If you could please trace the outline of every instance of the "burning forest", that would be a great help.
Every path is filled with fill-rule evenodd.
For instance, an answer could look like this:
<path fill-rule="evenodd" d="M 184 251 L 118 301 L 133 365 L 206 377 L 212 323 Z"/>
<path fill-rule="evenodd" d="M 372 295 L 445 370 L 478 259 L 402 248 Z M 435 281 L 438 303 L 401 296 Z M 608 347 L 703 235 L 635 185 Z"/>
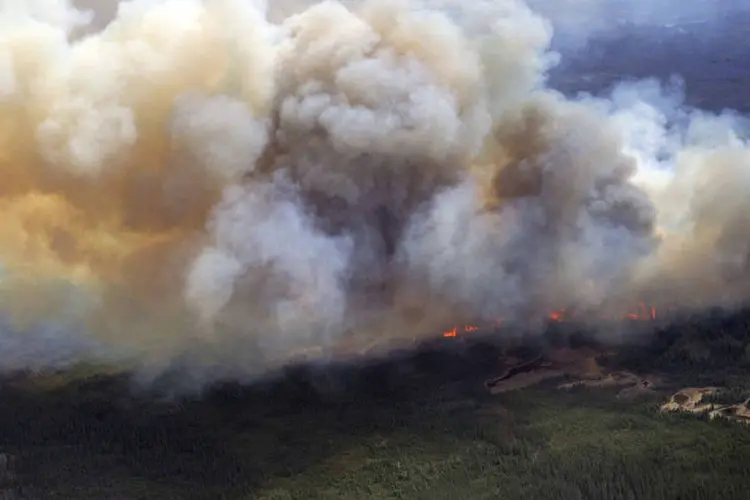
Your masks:
<path fill-rule="evenodd" d="M 188 371 L 197 385 L 223 378 L 251 379 L 307 351 L 324 360 L 417 339 L 455 336 L 532 317 L 597 325 L 615 319 L 652 322 L 672 308 L 739 307 L 749 298 L 747 225 L 750 160 L 746 120 L 736 113 L 713 114 L 684 105 L 681 86 L 649 81 L 619 84 L 608 95 L 567 97 L 547 86 L 547 74 L 561 59 L 551 48 L 552 23 L 520 0 L 461 2 L 449 0 L 263 1 L 138 0 L 120 3 L 112 19 L 99 25 L 61 0 L 41 8 L 39 2 L 19 2 L 0 10 L 0 210 L 0 331 L 7 346 L 0 359 L 2 369 L 60 367 L 87 360 L 127 364 L 146 380 L 176 368 Z"/>
<path fill-rule="evenodd" d="M 575 311 L 564 308 L 552 311 L 546 315 L 546 319 L 551 322 L 573 322 L 580 321 L 584 323 L 593 319 L 609 321 L 655 321 L 657 318 L 657 311 L 655 306 L 649 306 L 644 302 L 640 302 L 637 307 L 619 315 L 610 315 L 600 314 L 596 316 L 588 316 L 585 314 L 579 314 Z M 498 318 L 493 323 L 482 326 L 472 324 L 468 324 L 461 326 L 455 326 L 449 330 L 443 332 L 443 337 L 448 338 L 456 337 L 460 335 L 478 331 L 481 329 L 489 329 L 498 327 L 504 324 L 503 318 Z"/>

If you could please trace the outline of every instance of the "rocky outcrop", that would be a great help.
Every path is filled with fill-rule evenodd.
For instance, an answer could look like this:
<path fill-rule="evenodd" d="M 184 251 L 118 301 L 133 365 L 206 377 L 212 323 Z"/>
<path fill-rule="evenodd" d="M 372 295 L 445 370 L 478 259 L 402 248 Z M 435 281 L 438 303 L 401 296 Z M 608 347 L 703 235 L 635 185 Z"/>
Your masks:
<path fill-rule="evenodd" d="M 715 387 L 708 387 L 698 388 L 692 387 L 682 389 L 671 396 L 668 402 L 662 405 L 661 411 L 679 411 L 695 413 L 702 413 L 712 410 L 713 404 L 703 402 L 704 397 L 708 395 L 715 394 L 719 389 Z"/>
<path fill-rule="evenodd" d="M 670 400 L 661 407 L 661 411 L 670 412 L 675 412 L 679 411 L 697 414 L 704 414 L 708 415 L 709 419 L 724 418 L 743 423 L 750 424 L 750 399 L 734 404 L 718 404 L 704 401 L 704 397 L 720 392 L 720 389 L 715 387 L 705 387 L 703 388 L 686 388 L 679 391 L 671 396 Z"/>

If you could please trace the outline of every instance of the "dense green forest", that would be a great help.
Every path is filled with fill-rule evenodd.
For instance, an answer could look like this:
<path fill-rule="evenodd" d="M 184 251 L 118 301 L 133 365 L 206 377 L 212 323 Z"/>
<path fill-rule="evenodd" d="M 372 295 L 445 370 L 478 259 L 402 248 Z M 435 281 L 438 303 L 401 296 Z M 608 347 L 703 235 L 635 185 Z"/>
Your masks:
<path fill-rule="evenodd" d="M 642 371 L 656 371 L 665 372 L 687 383 L 709 385 L 717 384 L 743 387 L 750 386 L 750 313 L 744 311 L 732 313 L 723 311 L 717 309 L 704 314 L 688 316 L 675 320 L 649 334 L 646 341 L 619 347 L 616 355 L 607 361 L 614 367 L 622 367 Z"/>
<path fill-rule="evenodd" d="M 619 400 L 615 390 L 558 390 L 553 381 L 537 387 L 493 396 L 482 385 L 486 377 L 498 374 L 501 345 L 479 341 L 452 344 L 445 342 L 367 366 L 297 367 L 269 382 L 252 386 L 229 384 L 210 390 L 204 397 L 165 402 L 133 393 L 126 378 L 102 376 L 37 387 L 31 381 L 11 380 L 0 388 L 5 406 L 0 418 L 0 478 L 9 498 L 118 499 L 430 499 L 608 499 L 746 499 L 750 484 L 745 464 L 750 455 L 750 426 L 682 414 L 662 414 L 657 409 L 670 392 L 656 392 L 639 400 Z M 647 342 L 625 348 L 606 360 L 610 365 L 635 370 L 668 372 L 680 380 L 731 383 L 719 397 L 732 398 L 746 394 L 742 383 L 747 363 L 747 315 L 690 318 L 657 331 Z M 548 339 L 525 347 L 532 355 L 541 344 L 587 343 L 581 335 L 566 338 L 557 331 Z"/>

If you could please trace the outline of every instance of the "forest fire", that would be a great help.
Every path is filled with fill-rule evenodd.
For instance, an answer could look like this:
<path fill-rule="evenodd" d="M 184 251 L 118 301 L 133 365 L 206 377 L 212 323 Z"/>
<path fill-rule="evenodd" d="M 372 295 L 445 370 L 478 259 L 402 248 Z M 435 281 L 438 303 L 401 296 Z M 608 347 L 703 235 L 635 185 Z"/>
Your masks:
<path fill-rule="evenodd" d="M 649 321 L 656 320 L 657 316 L 656 306 L 648 305 L 644 302 L 640 302 L 637 307 L 621 315 L 613 315 L 599 314 L 597 319 L 608 320 L 620 320 Z M 554 322 L 565 322 L 572 321 L 580 317 L 575 311 L 565 308 L 561 308 L 547 314 L 547 320 Z M 443 337 L 449 338 L 456 337 L 461 333 L 470 333 L 481 329 L 478 325 L 467 324 L 462 327 L 455 326 L 451 329 L 444 332 Z M 503 323 L 503 318 L 498 318 L 495 322 L 494 326 L 498 326 Z"/>

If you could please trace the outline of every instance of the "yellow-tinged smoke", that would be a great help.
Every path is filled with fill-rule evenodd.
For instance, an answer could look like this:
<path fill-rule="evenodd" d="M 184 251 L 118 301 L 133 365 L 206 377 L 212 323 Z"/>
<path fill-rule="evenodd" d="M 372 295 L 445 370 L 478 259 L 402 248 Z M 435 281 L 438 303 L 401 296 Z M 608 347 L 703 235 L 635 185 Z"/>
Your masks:
<path fill-rule="evenodd" d="M 608 300 L 667 293 L 683 302 L 741 301 L 750 291 L 719 273 L 728 251 L 748 258 L 743 244 L 745 175 L 736 167 L 747 161 L 748 153 L 729 117 L 691 117 L 654 85 L 624 87 L 609 100 L 568 100 L 543 86 L 545 71 L 557 58 L 548 52 L 551 25 L 517 0 L 475 2 L 386 0 L 266 3 L 246 0 L 138 0 L 120 3 L 113 18 L 92 21 L 61 0 L 4 3 L 0 12 L 0 306 L 7 336 L 33 343 L 40 324 L 66 324 L 72 333 L 56 333 L 55 340 L 81 338 L 90 341 L 80 356 L 121 355 L 135 358 L 148 373 L 184 366 L 202 378 L 253 375 L 305 351 L 330 356 L 439 330 L 445 321 L 458 316 L 496 318 L 566 306 L 605 308 Z M 675 207 L 690 203 L 689 225 Z M 725 186 L 707 170 L 723 168 Z M 674 126 L 669 114 L 686 118 Z"/>
<path fill-rule="evenodd" d="M 0 256 L 6 275 L 3 281 L 5 307 L 15 319 L 40 320 L 40 312 L 49 310 L 47 283 L 65 280 L 97 291 L 95 314 L 82 319 L 111 316 L 111 308 L 122 309 L 124 302 L 166 310 L 179 310 L 186 266 L 199 248 L 212 206 L 220 199 L 222 189 L 252 167 L 265 144 L 266 128 L 261 124 L 273 98 L 272 64 L 259 13 L 241 3 L 143 2 L 122 5 L 116 20 L 98 34 L 69 43 L 65 27 L 43 22 L 26 12 L 5 8 L 0 15 L 5 21 L 0 36 L 3 84 L 0 94 L 0 207 Z M 95 323 L 106 332 L 123 330 L 100 319 Z"/>

